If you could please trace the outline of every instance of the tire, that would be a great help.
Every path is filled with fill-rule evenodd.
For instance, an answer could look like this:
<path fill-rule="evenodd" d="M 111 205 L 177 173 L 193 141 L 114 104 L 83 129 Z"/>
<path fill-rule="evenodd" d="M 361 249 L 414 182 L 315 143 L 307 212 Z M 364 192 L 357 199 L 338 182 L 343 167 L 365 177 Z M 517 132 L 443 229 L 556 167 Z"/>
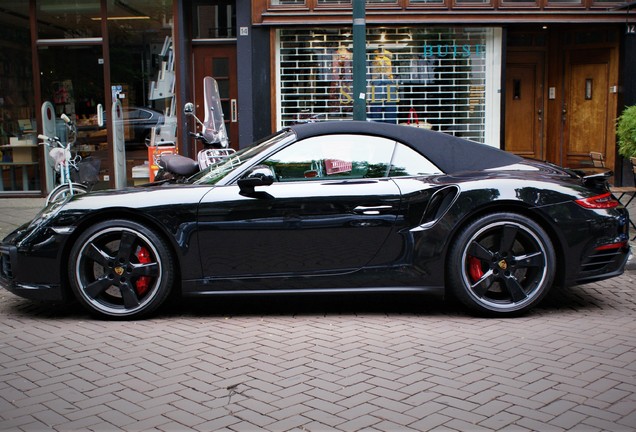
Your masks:
<path fill-rule="evenodd" d="M 101 318 L 120 319 L 138 319 L 149 315 L 162 305 L 169 294 L 173 283 L 174 263 L 172 255 L 164 240 L 153 231 L 136 222 L 124 220 L 109 220 L 94 225 L 81 234 L 71 250 L 68 267 L 70 285 L 78 301 L 94 315 Z"/>
<path fill-rule="evenodd" d="M 70 187 L 68 183 L 58 185 L 58 186 L 51 191 L 47 197 L 46 205 L 47 205 L 53 202 L 56 202 L 65 198 L 70 194 Z M 73 194 L 83 194 L 88 192 L 88 188 L 84 185 L 79 183 L 72 183 L 73 189 Z"/>
<path fill-rule="evenodd" d="M 468 308 L 481 314 L 500 316 L 515 316 L 525 313 L 541 301 L 552 286 L 556 267 L 556 257 L 553 245 L 547 233 L 536 223 L 527 217 L 513 213 L 494 213 L 482 217 L 469 223 L 459 234 L 449 253 L 447 264 L 447 276 L 452 293 Z"/>

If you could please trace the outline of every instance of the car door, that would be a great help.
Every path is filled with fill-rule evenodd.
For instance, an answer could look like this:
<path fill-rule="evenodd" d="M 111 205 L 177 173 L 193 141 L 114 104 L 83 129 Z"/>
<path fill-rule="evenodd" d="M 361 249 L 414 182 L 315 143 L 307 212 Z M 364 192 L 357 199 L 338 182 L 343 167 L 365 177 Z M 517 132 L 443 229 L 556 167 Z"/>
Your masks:
<path fill-rule="evenodd" d="M 331 274 L 359 269 L 372 260 L 386 240 L 394 225 L 400 208 L 400 191 L 394 182 L 387 177 L 395 142 L 384 138 L 347 135 L 314 137 L 291 144 L 259 163 L 275 175 L 274 184 L 257 187 L 254 193 L 245 193 L 236 185 L 219 186 L 211 190 L 200 203 L 198 233 L 202 254 L 202 269 L 205 277 L 241 277 L 271 275 L 299 275 L 311 273 Z"/>

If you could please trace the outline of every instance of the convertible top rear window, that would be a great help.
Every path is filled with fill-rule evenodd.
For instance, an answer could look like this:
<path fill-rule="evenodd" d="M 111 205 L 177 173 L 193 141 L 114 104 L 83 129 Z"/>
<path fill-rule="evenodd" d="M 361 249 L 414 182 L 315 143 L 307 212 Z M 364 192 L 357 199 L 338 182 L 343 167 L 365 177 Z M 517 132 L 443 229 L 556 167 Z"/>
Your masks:
<path fill-rule="evenodd" d="M 310 136 L 344 133 L 373 135 L 393 139 L 404 144 L 422 154 L 444 173 L 450 174 L 465 171 L 479 171 L 522 162 L 524 158 L 490 146 L 467 140 L 443 133 L 412 127 L 384 123 L 356 121 L 332 121 L 328 122 L 296 125 L 291 127 L 300 139 Z"/>

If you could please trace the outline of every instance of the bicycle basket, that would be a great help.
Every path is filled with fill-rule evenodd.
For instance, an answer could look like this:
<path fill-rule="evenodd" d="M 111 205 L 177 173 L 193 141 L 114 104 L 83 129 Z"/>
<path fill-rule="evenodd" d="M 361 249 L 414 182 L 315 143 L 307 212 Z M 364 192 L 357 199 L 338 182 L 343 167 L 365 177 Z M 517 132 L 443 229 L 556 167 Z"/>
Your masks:
<path fill-rule="evenodd" d="M 88 157 L 83 159 L 78 163 L 79 175 L 79 179 L 81 183 L 97 183 L 99 180 L 99 173 L 101 164 L 100 160 L 92 157 Z"/>

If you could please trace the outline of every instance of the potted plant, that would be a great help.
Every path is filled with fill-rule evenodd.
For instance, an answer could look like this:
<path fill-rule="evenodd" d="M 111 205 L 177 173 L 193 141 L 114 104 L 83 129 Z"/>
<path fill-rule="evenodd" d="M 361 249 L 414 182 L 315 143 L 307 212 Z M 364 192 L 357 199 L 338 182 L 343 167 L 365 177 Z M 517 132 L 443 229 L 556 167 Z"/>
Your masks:
<path fill-rule="evenodd" d="M 617 127 L 616 127 L 618 150 L 619 154 L 628 160 L 632 157 L 636 157 L 636 105 L 628 107 L 627 106 L 617 120 Z"/>

